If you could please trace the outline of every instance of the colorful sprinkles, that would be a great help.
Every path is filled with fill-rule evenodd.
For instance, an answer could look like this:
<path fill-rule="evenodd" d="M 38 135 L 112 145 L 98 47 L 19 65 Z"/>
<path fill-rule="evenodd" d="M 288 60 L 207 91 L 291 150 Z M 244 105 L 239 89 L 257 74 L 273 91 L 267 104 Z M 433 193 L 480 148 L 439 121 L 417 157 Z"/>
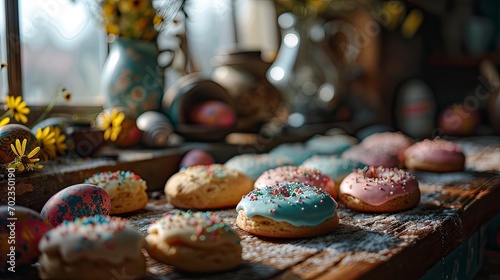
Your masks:
<path fill-rule="evenodd" d="M 160 229 L 166 236 L 177 235 L 179 230 L 186 234 L 181 234 L 181 237 L 187 237 L 191 242 L 216 243 L 229 236 L 231 238 L 237 243 L 239 243 L 240 239 L 230 226 L 224 222 L 222 218 L 217 215 L 213 212 L 197 212 L 185 211 L 187 212 L 168 213 L 164 214 L 163 217 L 153 222 L 149 231 L 151 233 L 153 228 Z"/>

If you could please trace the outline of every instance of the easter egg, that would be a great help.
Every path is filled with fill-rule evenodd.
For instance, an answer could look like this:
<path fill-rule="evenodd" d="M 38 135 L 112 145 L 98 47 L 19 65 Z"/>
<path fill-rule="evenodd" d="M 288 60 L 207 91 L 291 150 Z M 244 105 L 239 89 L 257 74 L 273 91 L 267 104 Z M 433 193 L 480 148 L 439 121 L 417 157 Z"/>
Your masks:
<path fill-rule="evenodd" d="M 0 210 L 0 271 L 12 271 L 8 268 L 15 266 L 15 271 L 18 271 L 18 267 L 28 266 L 36 262 L 40 254 L 38 247 L 38 243 L 45 233 L 52 228 L 51 224 L 45 219 L 41 217 L 39 213 L 31 209 L 20 206 L 11 206 L 1 205 Z"/>
<path fill-rule="evenodd" d="M 90 184 L 76 184 L 68 187 L 60 191 L 51 197 L 42 208 L 41 216 L 47 219 L 54 227 L 65 221 L 71 221 L 76 218 L 97 215 L 110 215 L 111 201 L 109 196 L 105 190 L 94 185 Z"/>
<path fill-rule="evenodd" d="M 462 104 L 452 104 L 444 109 L 440 115 L 438 119 L 439 127 L 444 131 L 442 131 L 445 135 L 456 136 L 466 136 L 474 134 L 481 122 L 481 120 L 479 112 L 473 108 L 468 108 Z"/>
<path fill-rule="evenodd" d="M 236 119 L 236 115 L 234 110 L 227 104 L 223 102 L 213 100 L 211 101 L 202 102 L 194 106 L 191 112 L 191 121 L 195 124 L 199 124 L 204 125 L 210 127 L 230 127 L 234 125 Z"/>
<path fill-rule="evenodd" d="M 27 142 L 25 154 L 27 154 L 38 146 L 35 137 L 28 128 L 22 125 L 16 124 L 7 124 L 7 125 L 0 127 L 0 164 L 4 164 L 12 162 L 16 156 L 14 152 L 11 147 L 11 144 L 15 144 L 16 139 L 19 139 L 22 144 L 23 139 L 27 139 Z"/>
<path fill-rule="evenodd" d="M 152 111 L 148 111 L 143 113 L 138 117 L 136 122 L 138 127 L 142 132 L 142 143 L 147 146 L 155 148 L 164 147 L 168 146 L 169 142 L 169 138 L 173 131 L 172 125 L 168 119 L 165 115 L 159 112 Z"/>
<path fill-rule="evenodd" d="M 180 167 L 186 167 L 198 165 L 209 165 L 215 163 L 214 159 L 210 154 L 203 150 L 197 149 L 193 149 L 185 154 L 182 159 L 180 163 Z"/>

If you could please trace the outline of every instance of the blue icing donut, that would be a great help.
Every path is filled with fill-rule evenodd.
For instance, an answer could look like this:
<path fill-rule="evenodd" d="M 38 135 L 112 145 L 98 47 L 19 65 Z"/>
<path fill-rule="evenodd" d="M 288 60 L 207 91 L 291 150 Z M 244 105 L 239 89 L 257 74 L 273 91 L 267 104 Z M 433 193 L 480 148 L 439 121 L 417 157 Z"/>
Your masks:
<path fill-rule="evenodd" d="M 254 216 L 262 216 L 280 222 L 287 222 L 295 226 L 316 226 L 322 223 L 329 218 L 333 217 L 338 206 L 337 202 L 326 192 L 318 188 L 300 183 L 286 182 L 288 183 L 281 183 L 276 186 L 268 186 L 259 189 L 255 189 L 243 197 L 236 208 L 236 212 L 243 210 L 248 219 Z"/>
<path fill-rule="evenodd" d="M 301 166 L 309 168 L 313 168 L 330 177 L 337 183 L 341 181 L 349 174 L 359 168 L 363 168 L 366 166 L 363 164 L 358 162 L 345 159 L 339 157 L 334 155 L 329 156 L 314 156 L 304 161 Z"/>
<path fill-rule="evenodd" d="M 255 181 L 261 174 L 270 169 L 273 169 L 280 166 L 289 165 L 293 164 L 293 160 L 286 156 L 266 154 L 241 154 L 233 157 L 226 162 L 224 166 L 231 168 L 240 172 L 244 174 L 252 180 Z"/>
<path fill-rule="evenodd" d="M 293 161 L 293 165 L 299 165 L 305 160 L 309 158 L 315 154 L 311 151 L 306 149 L 305 148 L 304 144 L 300 143 L 286 143 L 278 146 L 273 149 L 268 154 L 286 156 L 292 159 Z"/>
<path fill-rule="evenodd" d="M 312 151 L 316 155 L 335 155 L 340 154 L 351 147 L 357 144 L 358 140 L 354 137 L 346 135 L 331 135 L 327 136 L 321 135 L 316 135 L 308 140 L 305 144 L 307 150 Z"/>

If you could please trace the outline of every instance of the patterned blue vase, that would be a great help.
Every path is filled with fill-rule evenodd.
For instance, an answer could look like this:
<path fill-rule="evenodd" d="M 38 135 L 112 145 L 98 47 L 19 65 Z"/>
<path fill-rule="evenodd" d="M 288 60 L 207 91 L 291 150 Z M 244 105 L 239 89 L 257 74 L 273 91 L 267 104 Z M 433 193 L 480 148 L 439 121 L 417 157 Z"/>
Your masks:
<path fill-rule="evenodd" d="M 101 90 L 104 94 L 106 98 L 105 108 L 116 107 L 126 108 L 131 118 L 136 118 L 142 113 L 148 111 L 159 111 L 164 89 L 164 79 L 163 72 L 157 63 L 158 49 L 156 42 L 117 37 L 110 45 L 109 53 L 102 70 L 101 77 Z"/>

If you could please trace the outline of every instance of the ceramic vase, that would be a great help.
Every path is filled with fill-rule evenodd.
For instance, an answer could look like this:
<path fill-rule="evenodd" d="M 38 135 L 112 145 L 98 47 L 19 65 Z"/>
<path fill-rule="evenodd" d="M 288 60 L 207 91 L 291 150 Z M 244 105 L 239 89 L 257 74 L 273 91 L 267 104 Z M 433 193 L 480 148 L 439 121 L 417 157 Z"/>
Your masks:
<path fill-rule="evenodd" d="M 136 118 L 143 112 L 160 109 L 164 88 L 164 79 L 163 72 L 157 63 L 157 59 L 159 51 L 155 41 L 147 41 L 118 37 L 109 46 L 109 53 L 102 70 L 101 83 L 101 91 L 104 93 L 106 100 L 105 108 L 118 107 L 126 108 L 132 118 Z"/>

